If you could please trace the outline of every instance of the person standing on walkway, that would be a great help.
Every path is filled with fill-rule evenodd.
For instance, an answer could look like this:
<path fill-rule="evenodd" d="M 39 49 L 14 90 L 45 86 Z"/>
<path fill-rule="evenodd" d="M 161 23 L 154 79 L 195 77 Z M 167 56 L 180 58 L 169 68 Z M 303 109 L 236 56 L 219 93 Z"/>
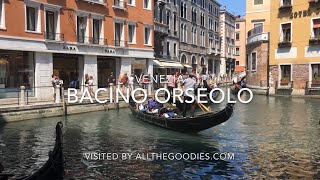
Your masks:
<path fill-rule="evenodd" d="M 56 77 L 53 73 L 52 75 L 51 82 L 52 85 L 53 99 L 55 103 L 56 97 L 56 89 L 55 91 L 56 85 Z"/>
<path fill-rule="evenodd" d="M 134 76 L 135 75 L 131 74 L 128 80 L 130 91 L 131 93 L 134 89 Z"/>
<path fill-rule="evenodd" d="M 93 97 L 94 97 L 93 87 L 94 81 L 93 76 L 90 76 L 89 79 L 88 83 L 89 87 L 89 92 L 92 98 Z"/>

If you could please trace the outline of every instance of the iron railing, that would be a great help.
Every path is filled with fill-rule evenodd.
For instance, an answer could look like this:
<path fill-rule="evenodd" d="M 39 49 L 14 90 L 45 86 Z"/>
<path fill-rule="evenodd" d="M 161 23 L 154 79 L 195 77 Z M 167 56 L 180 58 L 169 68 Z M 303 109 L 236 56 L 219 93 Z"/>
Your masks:
<path fill-rule="evenodd" d="M 114 41 L 114 46 L 117 47 L 127 47 L 128 45 L 127 41 L 119 40 L 114 40 L 113 43 Z"/>
<path fill-rule="evenodd" d="M 255 35 L 263 33 L 263 26 L 260 26 L 256 27 L 252 29 L 248 32 L 248 38 Z"/>
<path fill-rule="evenodd" d="M 44 38 L 47 40 L 60 41 L 64 41 L 64 34 L 62 33 L 48 32 L 45 31 L 44 34 Z"/>

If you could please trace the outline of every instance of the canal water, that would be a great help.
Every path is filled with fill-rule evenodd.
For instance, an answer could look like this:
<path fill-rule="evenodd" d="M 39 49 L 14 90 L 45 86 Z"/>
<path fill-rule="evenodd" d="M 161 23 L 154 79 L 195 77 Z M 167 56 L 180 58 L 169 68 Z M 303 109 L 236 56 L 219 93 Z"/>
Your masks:
<path fill-rule="evenodd" d="M 196 134 L 185 134 L 163 129 L 147 124 L 132 117 L 128 108 L 115 111 L 97 112 L 70 116 L 41 119 L 11 123 L 0 125 L 0 161 L 6 168 L 6 173 L 14 173 L 20 176 L 30 173 L 42 166 L 47 159 L 48 152 L 54 147 L 54 127 L 58 121 L 62 121 L 64 125 L 64 154 L 66 158 L 66 179 L 262 179 L 273 179 L 277 178 L 288 179 L 320 179 L 320 100 L 310 99 L 299 99 L 283 97 L 268 97 L 255 95 L 252 102 L 248 104 L 236 104 L 234 114 L 226 123 Z M 199 152 L 222 153 L 226 152 L 234 154 L 234 159 L 214 160 L 207 161 L 159 160 L 152 161 L 148 160 L 87 160 L 83 155 L 89 152 L 118 153 L 158 153 L 162 152 L 167 153 Z M 213 109 L 223 108 L 214 106 Z"/>

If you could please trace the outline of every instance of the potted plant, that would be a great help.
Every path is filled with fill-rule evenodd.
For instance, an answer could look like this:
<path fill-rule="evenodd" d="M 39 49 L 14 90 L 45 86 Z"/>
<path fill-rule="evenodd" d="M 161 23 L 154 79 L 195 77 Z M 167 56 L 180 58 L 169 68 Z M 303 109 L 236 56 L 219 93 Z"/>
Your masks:
<path fill-rule="evenodd" d="M 287 77 L 283 77 L 280 82 L 281 87 L 282 86 L 285 86 L 289 85 L 290 81 L 291 80 Z"/>
<path fill-rule="evenodd" d="M 312 81 L 312 87 L 320 87 L 320 75 L 314 75 L 314 77 Z"/>

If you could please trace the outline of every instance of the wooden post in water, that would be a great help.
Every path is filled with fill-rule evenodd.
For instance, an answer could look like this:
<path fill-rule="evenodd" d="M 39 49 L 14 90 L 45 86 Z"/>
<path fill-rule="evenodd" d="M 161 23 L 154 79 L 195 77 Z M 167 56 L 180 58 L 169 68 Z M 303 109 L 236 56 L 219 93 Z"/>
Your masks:
<path fill-rule="evenodd" d="M 64 89 L 63 85 L 61 88 L 62 96 L 62 102 L 63 106 L 62 104 L 63 108 L 64 116 L 67 116 L 67 106 L 65 100 Z"/>

